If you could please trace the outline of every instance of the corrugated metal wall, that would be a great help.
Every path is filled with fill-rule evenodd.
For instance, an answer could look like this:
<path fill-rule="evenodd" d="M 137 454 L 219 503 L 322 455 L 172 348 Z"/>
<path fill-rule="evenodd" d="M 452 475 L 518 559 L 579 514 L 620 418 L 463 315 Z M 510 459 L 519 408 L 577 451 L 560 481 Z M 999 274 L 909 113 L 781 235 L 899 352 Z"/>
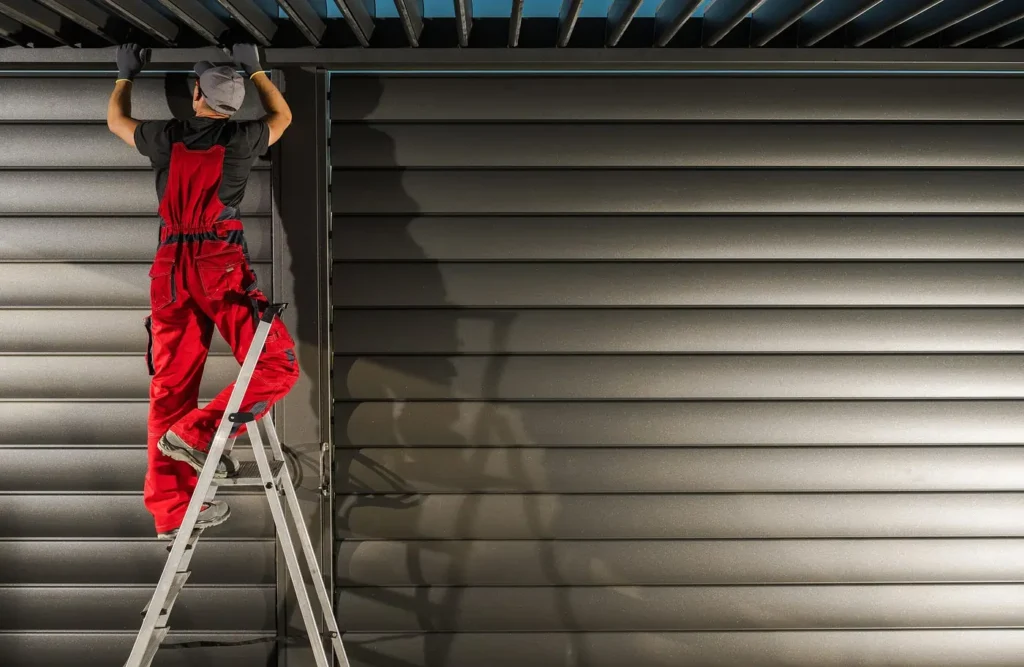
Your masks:
<path fill-rule="evenodd" d="M 167 554 L 142 503 L 148 386 L 143 319 L 148 311 L 148 268 L 157 243 L 156 192 L 148 161 L 109 133 L 104 122 L 111 78 L 5 77 L 0 78 L 0 663 L 7 667 L 110 667 L 124 662 Z M 275 550 L 271 517 L 261 494 L 232 497 L 233 519 L 203 541 L 193 563 L 194 573 L 174 610 L 172 626 L 180 632 L 168 641 L 259 639 L 276 635 Z M 271 177 L 266 163 L 253 175 L 244 205 L 249 245 L 262 285 L 271 286 Z M 132 96 L 137 117 L 170 117 L 171 110 L 191 111 L 185 78 L 138 79 Z M 227 648 L 191 648 L 165 651 L 157 664 L 264 664 L 274 645 L 270 642 Z M 235 377 L 238 367 L 217 335 L 207 369 L 203 393 L 207 399 Z M 252 118 L 259 107 L 254 92 L 246 115 Z"/>
<path fill-rule="evenodd" d="M 1024 90 L 1014 78 L 880 77 L 396 77 L 337 77 L 332 81 L 336 423 L 340 617 L 356 664 L 449 667 L 738 665 L 974 667 L 1019 664 L 1024 644 L 1024 404 L 1024 224 L 1022 196 Z"/>

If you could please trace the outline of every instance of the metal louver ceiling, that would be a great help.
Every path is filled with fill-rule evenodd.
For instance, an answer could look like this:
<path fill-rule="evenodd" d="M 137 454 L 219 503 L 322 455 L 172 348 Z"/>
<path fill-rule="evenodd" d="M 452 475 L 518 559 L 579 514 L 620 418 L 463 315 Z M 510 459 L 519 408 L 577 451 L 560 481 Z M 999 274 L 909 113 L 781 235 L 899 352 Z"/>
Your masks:
<path fill-rule="evenodd" d="M 99 47 L 130 40 L 154 47 L 195 47 L 251 40 L 268 47 L 404 47 L 624 47 L 637 48 L 747 47 L 996 48 L 1015 46 L 1024 41 L 1024 3 L 1020 0 L 535 0 L 528 4 L 517 0 L 0 0 L 0 44 L 40 47 L 66 46 Z"/>

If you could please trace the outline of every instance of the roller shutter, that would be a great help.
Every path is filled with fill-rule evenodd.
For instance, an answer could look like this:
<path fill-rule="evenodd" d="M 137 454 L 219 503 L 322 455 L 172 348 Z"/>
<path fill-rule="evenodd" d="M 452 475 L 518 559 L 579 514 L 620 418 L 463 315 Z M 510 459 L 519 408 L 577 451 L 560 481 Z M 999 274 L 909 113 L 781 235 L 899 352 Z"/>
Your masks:
<path fill-rule="evenodd" d="M 5 667 L 54 666 L 108 667 L 124 663 L 167 554 L 142 503 L 149 379 L 144 355 L 147 343 L 143 320 L 148 311 L 148 269 L 157 244 L 156 192 L 148 161 L 107 132 L 105 116 L 111 78 L 0 77 L 0 342 L 0 661 Z M 262 495 L 239 495 L 232 498 L 233 519 L 201 543 L 190 580 L 175 609 L 171 642 L 198 641 L 234 642 L 272 638 L 276 633 L 276 568 L 272 524 Z M 271 286 L 271 182 L 269 164 L 262 164 L 251 180 L 244 204 L 249 245 L 261 284 Z M 140 78 L 134 86 L 134 111 L 141 118 L 168 118 L 172 110 L 190 109 L 185 79 Z M 228 647 L 200 647 L 164 651 L 156 664 L 265 664 L 273 641 Z M 238 367 L 217 335 L 202 389 L 206 400 L 235 377 Z M 255 117 L 257 102 L 245 114 Z"/>
<path fill-rule="evenodd" d="M 332 116 L 338 612 L 356 664 L 449 667 L 738 665 L 951 667 L 1016 664 L 1024 646 L 1024 361 L 1024 200 L 1022 196 L 1024 89 L 1011 77 L 537 77 L 335 77 Z"/>

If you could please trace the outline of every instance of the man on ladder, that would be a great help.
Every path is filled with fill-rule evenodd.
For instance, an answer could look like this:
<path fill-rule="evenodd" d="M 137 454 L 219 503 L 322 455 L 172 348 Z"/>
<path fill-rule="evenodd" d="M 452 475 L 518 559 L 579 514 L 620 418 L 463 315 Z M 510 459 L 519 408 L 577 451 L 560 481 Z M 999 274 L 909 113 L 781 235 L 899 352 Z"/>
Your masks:
<path fill-rule="evenodd" d="M 269 408 L 293 387 L 299 374 L 293 341 L 278 317 L 286 304 L 271 304 L 259 290 L 248 259 L 238 209 L 253 162 L 282 135 L 291 120 L 290 110 L 278 90 L 262 72 L 255 46 L 236 45 L 231 56 L 255 84 L 268 115 L 262 120 L 241 124 L 229 120 L 244 100 L 244 81 L 233 69 L 200 62 L 195 69 L 198 79 L 192 94 L 195 119 L 139 122 L 131 118 L 130 87 L 149 56 L 133 44 L 117 49 L 119 76 L 108 108 L 108 125 L 115 134 L 150 158 L 156 170 L 160 201 L 160 241 L 151 272 L 148 367 L 152 375 L 148 431 L 149 461 L 144 497 L 161 538 L 174 540 L 154 593 L 144 611 L 142 624 L 125 667 L 149 667 L 167 635 L 172 608 L 191 573 L 189 567 L 202 531 L 227 520 L 230 509 L 214 499 L 220 485 L 259 487 L 265 493 L 317 667 L 330 667 L 323 640 L 329 639 L 340 667 L 349 667 L 337 622 Z M 238 378 L 205 408 L 198 408 L 199 383 L 215 325 L 241 365 Z M 255 461 L 240 464 L 228 454 L 235 438 L 246 427 Z M 292 534 L 296 536 L 323 617 L 324 631 L 319 629 Z M 261 424 L 273 459 L 264 447 Z"/>
<path fill-rule="evenodd" d="M 206 408 L 198 408 L 200 382 L 215 326 L 241 364 L 267 302 L 250 267 L 239 210 L 252 166 L 280 138 L 292 120 L 288 104 L 261 67 L 256 46 L 244 44 L 234 46 L 231 57 L 253 83 L 268 114 L 261 120 L 238 122 L 230 120 L 245 99 L 245 81 L 232 67 L 201 62 L 194 68 L 198 77 L 192 92 L 193 118 L 141 122 L 131 117 L 131 86 L 148 59 L 148 52 L 131 43 L 117 49 L 118 78 L 108 106 L 108 129 L 149 158 L 156 174 L 160 221 L 159 245 L 149 274 L 151 315 L 145 321 L 149 337 L 147 360 L 151 379 L 148 427 L 148 467 L 144 487 L 144 502 L 155 521 L 156 532 L 161 539 L 173 539 L 184 516 L 233 386 L 225 387 Z M 259 418 L 291 389 L 299 376 L 294 343 L 280 319 L 275 320 L 240 409 Z M 226 503 L 217 501 L 204 505 L 196 525 L 203 529 L 223 523 L 231 512 Z M 221 458 L 215 477 L 230 477 L 237 473 L 238 461 L 226 455 Z M 239 423 L 233 435 L 246 427 Z"/>

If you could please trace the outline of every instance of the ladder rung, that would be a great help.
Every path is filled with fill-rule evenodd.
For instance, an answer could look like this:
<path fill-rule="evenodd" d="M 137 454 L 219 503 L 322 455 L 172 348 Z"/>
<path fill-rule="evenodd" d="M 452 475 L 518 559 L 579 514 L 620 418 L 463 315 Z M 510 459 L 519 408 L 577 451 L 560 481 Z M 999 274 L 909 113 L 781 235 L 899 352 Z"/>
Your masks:
<path fill-rule="evenodd" d="M 218 486 L 256 486 L 263 487 L 265 483 L 260 474 L 256 461 L 247 461 L 240 463 L 238 475 L 228 478 L 214 480 L 214 484 Z M 284 465 L 283 461 L 269 461 L 270 466 L 273 478 L 271 481 L 276 482 Z"/>

